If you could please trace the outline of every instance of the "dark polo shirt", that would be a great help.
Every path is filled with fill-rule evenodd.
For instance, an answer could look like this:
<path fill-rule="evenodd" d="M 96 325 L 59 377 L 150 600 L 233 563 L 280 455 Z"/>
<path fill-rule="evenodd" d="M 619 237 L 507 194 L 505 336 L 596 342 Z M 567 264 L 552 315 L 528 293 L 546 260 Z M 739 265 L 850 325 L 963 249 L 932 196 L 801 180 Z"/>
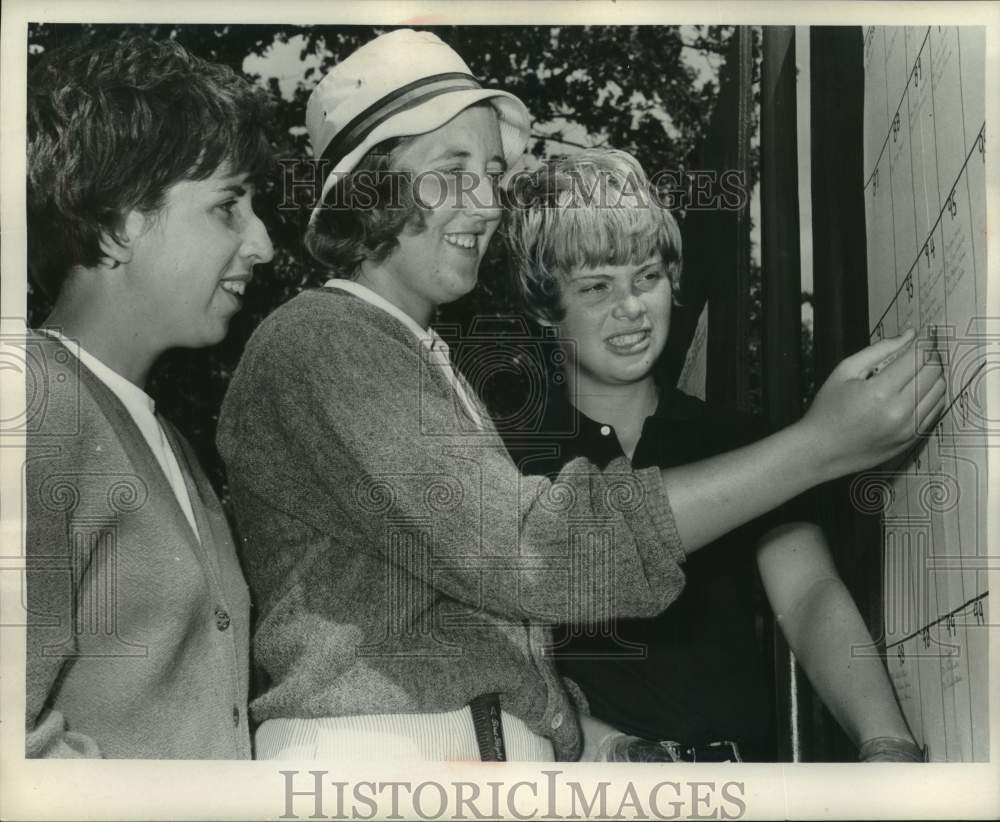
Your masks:
<path fill-rule="evenodd" d="M 557 631 L 553 654 L 562 673 L 577 682 L 585 692 L 594 716 L 624 731 L 648 739 L 669 739 L 692 745 L 731 738 L 739 743 L 745 760 L 771 759 L 773 706 L 758 639 L 760 614 L 767 612 L 756 568 L 753 544 L 766 531 L 788 517 L 774 511 L 692 554 L 686 564 L 687 586 L 679 599 L 655 619 L 617 619 L 601 630 L 591 626 L 565 626 Z M 749 444 L 766 433 L 760 419 L 718 410 L 675 389 L 663 390 L 657 411 L 645 421 L 633 458 L 633 467 L 670 467 L 693 462 Z M 565 463 L 582 455 L 601 468 L 623 453 L 613 429 L 585 416 L 563 398 L 554 394 L 547 404 L 540 433 L 504 432 L 507 448 L 525 473 L 555 475 Z"/>

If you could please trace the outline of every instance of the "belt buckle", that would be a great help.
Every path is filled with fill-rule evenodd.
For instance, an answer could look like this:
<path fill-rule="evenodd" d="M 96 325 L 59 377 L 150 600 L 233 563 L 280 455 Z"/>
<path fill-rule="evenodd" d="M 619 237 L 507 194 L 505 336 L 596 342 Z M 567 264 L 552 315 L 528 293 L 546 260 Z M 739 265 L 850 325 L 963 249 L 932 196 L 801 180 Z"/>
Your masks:
<path fill-rule="evenodd" d="M 698 753 L 699 749 L 707 751 L 703 762 L 731 762 L 742 763 L 738 744 L 731 740 L 721 740 L 707 743 L 701 746 L 691 746 L 683 751 L 684 761 L 699 762 Z"/>

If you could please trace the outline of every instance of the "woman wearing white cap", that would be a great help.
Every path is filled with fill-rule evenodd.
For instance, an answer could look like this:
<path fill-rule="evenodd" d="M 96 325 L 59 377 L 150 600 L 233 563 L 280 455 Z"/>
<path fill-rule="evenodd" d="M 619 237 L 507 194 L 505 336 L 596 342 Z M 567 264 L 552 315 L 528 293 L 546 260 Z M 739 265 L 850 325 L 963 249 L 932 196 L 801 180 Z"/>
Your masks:
<path fill-rule="evenodd" d="M 473 392 L 451 365 L 448 349 L 430 325 L 435 309 L 474 288 L 479 264 L 501 216 L 493 184 L 522 153 L 528 137 L 528 111 L 512 94 L 481 88 L 460 57 L 431 33 L 397 30 L 373 40 L 336 66 L 314 90 L 306 120 L 324 178 L 323 203 L 314 213 L 305 243 L 337 275 L 322 288 L 298 295 L 263 322 L 249 343 L 224 404 L 217 441 L 227 466 L 258 618 L 254 652 L 270 683 L 252 705 L 258 757 L 576 760 L 583 749 L 578 691 L 560 678 L 544 652 L 551 623 L 658 614 L 683 588 L 685 554 L 818 482 L 882 461 L 909 442 L 915 403 L 902 389 L 860 377 L 901 346 L 891 341 L 845 361 L 802 422 L 758 444 L 693 466 L 632 471 L 624 458 L 599 471 L 583 460 L 570 462 L 556 480 L 520 475 Z"/>

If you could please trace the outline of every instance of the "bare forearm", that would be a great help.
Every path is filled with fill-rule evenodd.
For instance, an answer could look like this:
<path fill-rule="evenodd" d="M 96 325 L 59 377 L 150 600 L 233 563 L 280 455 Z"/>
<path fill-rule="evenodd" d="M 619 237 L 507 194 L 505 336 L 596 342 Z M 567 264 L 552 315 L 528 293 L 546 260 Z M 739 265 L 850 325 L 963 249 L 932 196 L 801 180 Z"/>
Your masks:
<path fill-rule="evenodd" d="M 873 645 L 871 637 L 849 593 L 839 577 L 818 582 L 801 601 L 799 609 L 780 622 L 790 645 L 814 688 L 841 726 L 856 744 L 875 737 L 911 738 L 894 696 L 885 668 Z"/>
<path fill-rule="evenodd" d="M 775 616 L 800 664 L 824 703 L 856 744 L 878 737 L 911 738 L 896 701 L 886 670 L 854 601 L 836 570 L 822 531 L 811 523 L 790 523 L 767 534 L 759 545 L 758 558 L 762 581 Z"/>
<path fill-rule="evenodd" d="M 691 464 L 665 469 L 661 473 L 685 552 L 689 554 L 751 520 L 769 511 L 810 488 L 829 479 L 825 461 L 817 452 L 806 428 L 798 423 L 751 445 Z"/>
<path fill-rule="evenodd" d="M 842 361 L 820 389 L 805 416 L 790 427 L 751 446 L 690 465 L 664 470 L 662 476 L 685 550 L 689 553 L 819 483 L 880 464 L 901 451 L 921 432 L 932 428 L 944 406 L 945 388 L 940 362 L 935 356 L 919 363 L 911 345 L 912 333 L 897 339 L 882 341 Z"/>

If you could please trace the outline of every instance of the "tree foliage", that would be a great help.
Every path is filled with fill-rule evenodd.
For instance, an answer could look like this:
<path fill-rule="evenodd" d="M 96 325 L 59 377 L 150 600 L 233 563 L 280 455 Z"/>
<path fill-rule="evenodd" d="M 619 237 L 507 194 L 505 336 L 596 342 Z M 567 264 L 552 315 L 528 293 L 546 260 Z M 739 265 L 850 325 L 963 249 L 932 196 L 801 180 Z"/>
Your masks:
<path fill-rule="evenodd" d="M 582 145 L 609 145 L 633 152 L 649 170 L 682 168 L 703 141 L 718 91 L 712 66 L 718 67 L 732 30 L 726 27 L 568 26 L 428 27 L 457 50 L 485 84 L 509 90 L 526 102 L 534 123 L 529 151 L 537 157 L 573 151 Z M 149 390 L 168 417 L 176 420 L 195 445 L 217 486 L 224 490 L 224 474 L 213 443 L 218 410 L 229 379 L 251 332 L 265 316 L 304 288 L 320 284 L 326 276 L 304 251 L 302 237 L 309 214 L 305 208 L 282 208 L 284 178 L 277 172 L 259 194 L 256 206 L 271 235 L 277 253 L 269 265 L 259 267 L 241 313 L 234 318 L 227 339 L 216 347 L 198 351 L 176 350 L 163 357 L 151 377 Z M 311 155 L 303 127 L 305 104 L 314 85 L 336 62 L 389 27 L 168 24 L 135 25 L 35 24 L 29 28 L 29 67 L 46 50 L 71 42 L 98 43 L 136 33 L 177 40 L 195 54 L 242 71 L 248 56 L 266 56 L 274 44 L 301 42 L 302 72 L 290 94 L 282 95 L 277 78 L 253 78 L 269 89 L 274 101 L 274 152 L 282 160 L 305 160 Z M 496 242 L 483 265 L 479 290 L 444 312 L 441 320 L 462 325 L 479 312 L 504 313 L 513 305 Z M 39 323 L 50 309 L 43 298 L 29 286 L 29 322 Z M 317 67 L 306 67 L 307 57 L 320 60 Z M 698 71 L 698 60 L 708 68 Z"/>

